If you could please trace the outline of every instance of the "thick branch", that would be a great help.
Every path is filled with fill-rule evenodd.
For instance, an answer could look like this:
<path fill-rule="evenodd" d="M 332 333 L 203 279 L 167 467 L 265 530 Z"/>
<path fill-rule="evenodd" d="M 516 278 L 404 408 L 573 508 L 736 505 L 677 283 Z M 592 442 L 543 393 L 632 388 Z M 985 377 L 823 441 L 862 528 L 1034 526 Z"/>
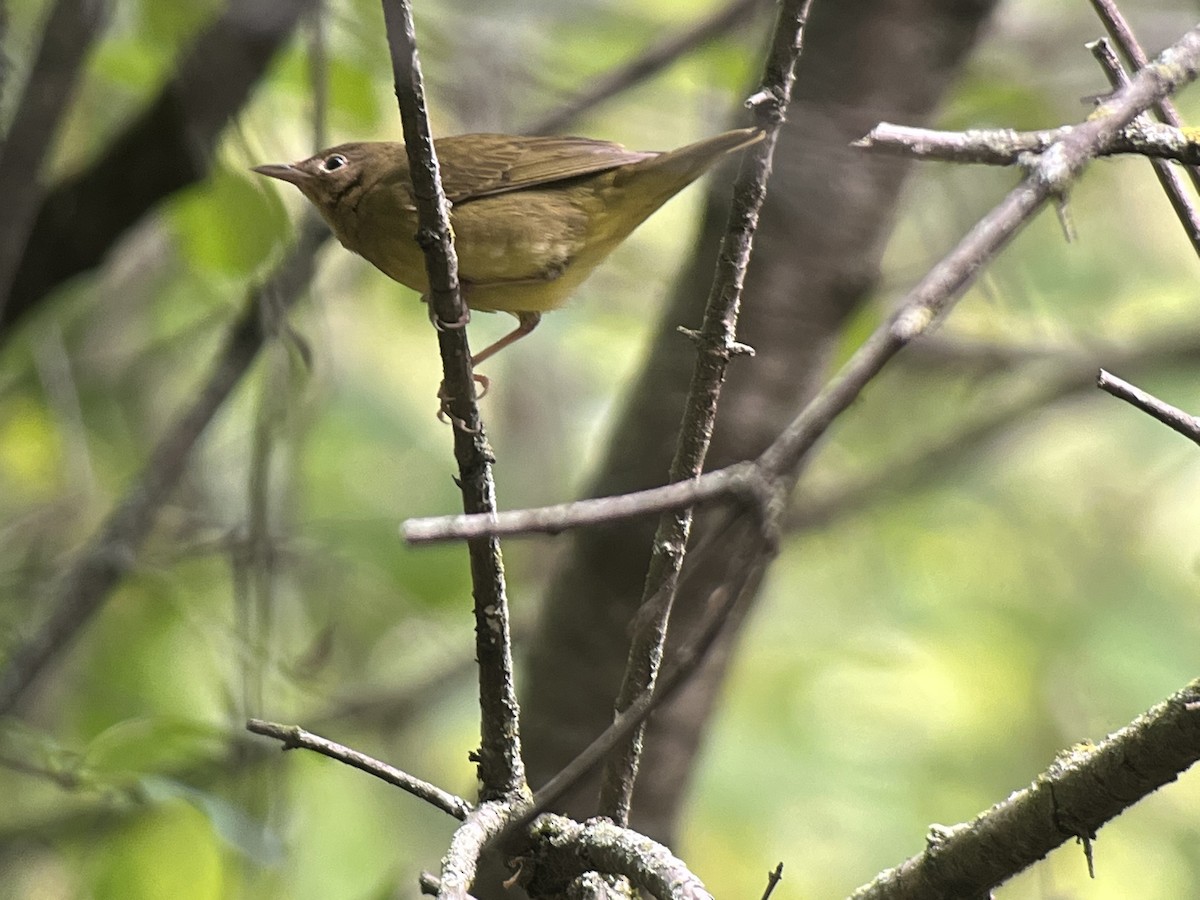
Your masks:
<path fill-rule="evenodd" d="M 1171 782 L 1200 758 L 1200 679 L 1098 744 L 1082 743 L 1066 751 L 1031 786 L 1016 793 L 970 822 L 951 828 L 932 826 L 924 852 L 885 872 L 852 895 L 852 900 L 943 900 L 988 896 L 989 891 L 1072 838 L 1091 842 L 1101 826 L 1160 787 Z"/>
<path fill-rule="evenodd" d="M 618 826 L 606 819 L 592 819 L 581 824 L 563 817 L 548 814 L 539 818 L 532 827 L 533 854 L 523 865 L 517 881 L 532 896 L 561 896 L 573 879 L 588 872 L 627 877 L 632 885 L 661 900 L 712 900 L 702 882 L 667 847 L 637 833 Z"/>
<path fill-rule="evenodd" d="M 467 900 L 484 847 L 504 829 L 514 809 L 513 804 L 503 801 L 485 801 L 470 813 L 455 832 L 442 863 L 438 900 Z"/>

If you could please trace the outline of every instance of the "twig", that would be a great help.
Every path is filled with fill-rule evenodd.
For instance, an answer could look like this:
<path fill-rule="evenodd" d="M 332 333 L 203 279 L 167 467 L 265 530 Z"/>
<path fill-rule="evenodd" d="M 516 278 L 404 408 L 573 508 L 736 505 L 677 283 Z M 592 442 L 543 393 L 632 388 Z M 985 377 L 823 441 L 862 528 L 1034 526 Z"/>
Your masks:
<path fill-rule="evenodd" d="M 461 821 L 465 820 L 472 811 L 472 805 L 467 801 L 392 766 L 353 749 L 311 733 L 297 726 L 289 726 L 251 718 L 245 726 L 250 732 L 279 740 L 284 751 L 300 748 L 313 751 L 356 768 L 405 791 Z"/>
<path fill-rule="evenodd" d="M 499 540 L 489 537 L 468 541 L 476 624 L 476 653 L 480 676 L 481 736 L 478 764 L 483 800 L 510 798 L 528 792 L 520 748 L 518 706 L 514 687 L 510 625 Z M 382 0 L 388 40 L 418 216 L 420 241 L 425 251 L 430 290 L 429 302 L 437 317 L 444 323 L 464 322 L 468 313 L 460 293 L 448 211 L 425 107 L 424 92 L 410 7 L 406 0 Z M 465 513 L 495 513 L 495 489 L 491 467 L 493 455 L 487 442 L 476 403 L 470 353 L 464 328 L 445 327 L 438 332 L 450 418 L 454 421 L 454 446 Z"/>
<path fill-rule="evenodd" d="M 1139 70 L 1148 65 L 1148 57 L 1125 18 L 1112 0 L 1091 0 L 1094 9 L 1116 44 L 1134 69 Z M 1164 96 L 1154 104 L 1154 110 L 1162 121 L 1176 128 L 1184 128 L 1184 122 L 1170 99 Z M 1200 191 L 1200 169 L 1193 165 L 1186 168 L 1196 189 Z"/>
<path fill-rule="evenodd" d="M 768 873 L 768 882 L 766 887 L 762 896 L 762 900 L 769 900 L 776 887 L 782 879 L 783 865 L 781 860 L 773 871 Z"/>
<path fill-rule="evenodd" d="M 852 894 L 852 900 L 958 900 L 965 897 L 988 896 L 989 891 L 1073 837 L 1091 841 L 1101 826 L 1162 786 L 1173 781 L 1200 758 L 1200 683 L 1198 679 L 1097 745 L 1082 743 L 1064 752 L 1029 787 L 1017 792 L 965 825 L 931 827 L 925 852 L 884 873 Z"/>
<path fill-rule="evenodd" d="M 767 136 L 743 162 L 702 325 L 696 338 L 699 350 L 669 481 L 690 480 L 700 476 L 711 437 L 716 410 L 727 367 L 738 346 L 735 339 L 742 287 L 760 209 L 765 196 L 778 129 L 790 99 L 795 67 L 811 0 L 783 0 L 759 91 L 750 101 Z M 692 522 L 691 506 L 660 518 L 624 678 L 615 703 L 617 713 L 626 709 L 644 692 L 653 690 L 667 635 L 668 624 Z M 620 825 L 626 825 L 640 756 L 643 730 L 640 726 L 623 745 L 616 747 L 607 762 L 601 784 L 599 810 Z"/>
<path fill-rule="evenodd" d="M 1200 419 L 1164 402 L 1101 368 L 1097 381 L 1097 386 L 1111 395 L 1127 402 L 1196 443 L 1200 445 Z"/>
<path fill-rule="evenodd" d="M 1170 203 L 1181 223 L 1195 252 L 1200 256 L 1200 215 L 1188 192 L 1181 174 L 1164 159 L 1150 158 L 1149 161 Z M 1101 66 L 1114 89 L 1120 89 L 1128 83 L 1128 77 L 1107 40 L 1101 39 L 1087 45 Z M 1142 115 L 1133 124 L 1134 128 L 1140 124 L 1150 124 L 1149 115 Z"/>
<path fill-rule="evenodd" d="M 891 493 L 915 490 L 927 479 L 941 476 L 971 454 L 981 452 L 1035 412 L 1073 395 L 1094 389 L 1095 383 L 1091 360 L 1103 355 L 1118 360 L 1121 366 L 1143 371 L 1168 368 L 1182 364 L 1193 365 L 1200 360 L 1200 334 L 1166 333 L 1138 341 L 1136 347 L 1091 347 L 1086 354 L 1077 349 L 969 344 L 963 347 L 936 339 L 924 342 L 913 351 L 937 347 L 936 362 L 931 363 L 924 352 L 910 354 L 906 361 L 911 371 L 914 360 L 926 365 L 942 363 L 960 375 L 974 362 L 983 363 L 976 377 L 984 377 L 1021 366 L 1018 376 L 1022 382 L 1039 370 L 1031 368 L 1036 364 L 1055 364 L 1057 371 L 1036 375 L 1033 384 L 1021 393 L 1005 392 L 1004 399 L 953 432 L 922 443 L 914 452 L 886 461 L 875 471 L 797 499 L 779 524 L 782 532 L 807 531 L 827 527 L 832 521 L 883 501 Z"/>
<path fill-rule="evenodd" d="M 753 571 L 743 568 L 736 576 L 736 583 L 727 589 L 717 605 L 707 616 L 695 636 L 674 652 L 670 662 L 658 678 L 653 689 L 645 691 L 622 712 L 618 713 L 611 724 L 572 760 L 535 792 L 532 804 L 515 817 L 500 838 L 500 844 L 530 825 L 537 816 L 553 808 L 557 802 L 600 764 L 611 750 L 641 727 L 653 712 L 670 699 L 692 676 L 706 657 L 735 609 L 746 600 L 747 592 L 754 584 Z"/>
<path fill-rule="evenodd" d="M 154 524 L 160 508 L 174 488 L 199 437 L 254 361 L 267 335 L 259 306 L 265 296 L 275 296 L 282 307 L 290 305 L 312 278 L 316 252 L 330 234 L 315 212 L 303 219 L 296 244 L 262 284 L 250 292 L 244 313 L 233 326 L 211 373 L 190 407 L 180 413 L 156 446 L 140 475 L 86 546 L 54 584 L 46 604 L 50 612 L 32 637 L 11 651 L 0 677 L 0 716 L 13 710 L 34 681 L 67 647 L 101 607 L 114 586 L 132 569 L 137 553 Z"/>
<path fill-rule="evenodd" d="M 473 538 L 486 535 L 501 536 L 526 535 L 539 533 L 558 534 L 567 529 L 614 522 L 674 509 L 732 495 L 758 493 L 757 486 L 762 482 L 753 463 L 741 463 L 726 468 L 703 480 L 678 481 L 656 488 L 634 493 L 521 510 L 498 512 L 487 516 L 467 515 L 432 517 L 406 520 L 402 526 L 402 534 L 409 543 L 418 544 Z"/>
<path fill-rule="evenodd" d="M 882 122 L 852 145 L 865 150 L 924 160 L 1003 166 L 1021 164 L 1026 154 L 1040 154 L 1067 137 L 1079 126 L 1073 125 L 1038 131 L 1017 131 L 1010 129 L 971 129 L 954 132 Z M 1183 163 L 1200 163 L 1200 144 L 1184 130 L 1146 120 L 1131 123 L 1120 130 L 1109 145 L 1101 149 L 1097 155 L 1137 154 L 1159 161 L 1170 160 Z"/>
<path fill-rule="evenodd" d="M 726 6 L 691 26 L 667 37 L 645 50 L 642 54 L 595 80 L 591 87 L 581 92 L 553 112 L 529 125 L 523 132 L 529 134 L 552 134 L 565 127 L 582 113 L 595 107 L 614 96 L 647 79 L 688 53 L 753 21 L 752 13 L 768 5 L 762 0 L 734 0 Z"/>

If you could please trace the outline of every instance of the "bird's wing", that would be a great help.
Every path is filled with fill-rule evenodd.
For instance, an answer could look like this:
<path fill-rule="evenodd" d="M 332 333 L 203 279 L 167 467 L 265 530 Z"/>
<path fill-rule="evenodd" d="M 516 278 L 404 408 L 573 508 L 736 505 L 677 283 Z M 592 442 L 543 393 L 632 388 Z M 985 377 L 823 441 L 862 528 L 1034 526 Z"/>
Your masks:
<path fill-rule="evenodd" d="M 597 173 L 655 157 L 656 153 L 630 151 L 618 144 L 576 137 L 521 137 L 504 135 L 474 134 L 439 139 L 435 143 L 447 196 L 452 202 L 461 203 L 487 196 L 515 191 Z"/>

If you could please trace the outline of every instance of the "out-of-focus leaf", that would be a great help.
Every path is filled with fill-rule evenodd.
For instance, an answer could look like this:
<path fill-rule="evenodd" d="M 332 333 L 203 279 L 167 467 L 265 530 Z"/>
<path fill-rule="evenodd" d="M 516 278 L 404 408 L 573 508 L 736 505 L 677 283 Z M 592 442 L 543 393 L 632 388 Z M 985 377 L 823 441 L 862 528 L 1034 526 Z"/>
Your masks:
<path fill-rule="evenodd" d="M 225 876 L 213 827 L 204 815 L 187 802 L 176 800 L 157 806 L 149 815 L 135 820 L 127 827 L 107 834 L 102 851 L 94 854 L 90 897 L 116 900 L 218 900 L 226 896 L 224 888 Z"/>
<path fill-rule="evenodd" d="M 276 194 L 251 181 L 252 176 L 220 167 L 202 184 L 188 190 L 172 204 L 171 216 L 184 256 L 195 265 L 231 276 L 251 273 L 273 253 L 289 230 L 287 218 Z"/>

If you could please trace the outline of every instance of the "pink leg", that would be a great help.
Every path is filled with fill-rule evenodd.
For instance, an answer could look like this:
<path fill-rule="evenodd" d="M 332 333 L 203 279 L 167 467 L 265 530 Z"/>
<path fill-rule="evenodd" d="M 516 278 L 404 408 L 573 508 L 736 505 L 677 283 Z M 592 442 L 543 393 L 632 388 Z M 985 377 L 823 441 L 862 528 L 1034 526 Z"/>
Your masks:
<path fill-rule="evenodd" d="M 473 356 L 472 361 L 473 365 L 477 366 L 500 351 L 533 331 L 540 321 L 541 314 L 537 312 L 517 312 L 518 326 L 514 330 Z"/>

